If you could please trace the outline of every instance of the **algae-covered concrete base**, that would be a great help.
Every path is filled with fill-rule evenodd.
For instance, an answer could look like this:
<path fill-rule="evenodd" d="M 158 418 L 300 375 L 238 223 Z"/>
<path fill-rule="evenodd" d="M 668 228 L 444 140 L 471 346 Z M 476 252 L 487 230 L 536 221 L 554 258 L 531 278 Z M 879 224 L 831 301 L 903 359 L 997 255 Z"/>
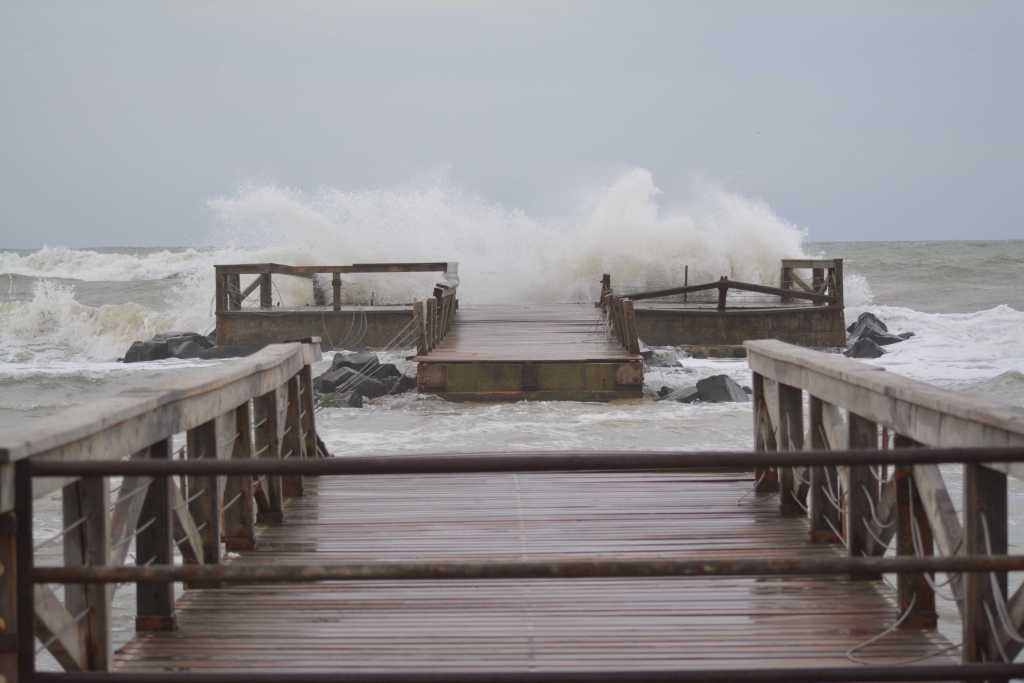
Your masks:
<path fill-rule="evenodd" d="M 271 344 L 314 336 L 322 338 L 322 348 L 331 349 L 364 347 L 384 348 L 399 341 L 406 341 L 402 348 L 412 348 L 415 344 L 414 340 L 398 339 L 407 331 L 413 317 L 412 306 L 344 306 L 339 312 L 330 307 L 313 307 L 258 309 L 247 309 L 217 312 L 217 345 Z"/>
<path fill-rule="evenodd" d="M 821 348 L 845 346 L 846 340 L 844 313 L 842 307 L 814 306 L 789 306 L 754 308 L 735 308 L 723 310 L 675 305 L 637 304 L 635 310 L 640 337 L 646 344 L 653 346 L 693 346 L 708 347 L 741 345 L 745 340 L 771 338 L 802 346 Z"/>

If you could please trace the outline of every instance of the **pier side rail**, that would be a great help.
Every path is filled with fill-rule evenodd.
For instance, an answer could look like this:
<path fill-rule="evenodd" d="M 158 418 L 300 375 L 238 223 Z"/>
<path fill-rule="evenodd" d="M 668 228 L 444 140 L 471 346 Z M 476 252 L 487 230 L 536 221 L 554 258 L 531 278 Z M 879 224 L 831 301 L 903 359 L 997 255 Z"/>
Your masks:
<path fill-rule="evenodd" d="M 1010 446 L 1024 457 L 1024 409 L 1002 406 L 899 376 L 873 365 L 772 340 L 758 340 L 745 343 L 753 380 L 753 433 L 756 451 L 890 449 L 894 452 L 919 452 L 928 448 L 973 449 Z M 807 516 L 811 542 L 844 544 L 850 558 L 883 556 L 894 551 L 897 557 L 936 554 L 946 557 L 1006 554 L 1008 547 L 1008 477 L 1024 478 L 1024 462 L 976 462 L 963 464 L 963 500 L 958 514 L 938 464 L 917 463 L 889 468 L 870 465 L 759 468 L 755 473 L 757 491 L 779 491 L 781 514 Z M 898 575 L 899 603 L 905 614 L 901 628 L 932 628 L 936 624 L 935 592 L 947 593 L 955 601 L 962 624 L 962 657 L 964 662 L 1013 661 L 1024 643 L 1024 587 L 1008 597 L 1006 572 L 948 575 L 946 585 L 938 585 L 930 573 Z"/>
<path fill-rule="evenodd" d="M 453 262 L 419 262 L 415 263 L 370 263 L 346 265 L 324 265 L 296 266 L 273 263 L 215 265 L 215 309 L 218 314 L 242 309 L 243 302 L 258 289 L 259 293 L 259 309 L 273 308 L 273 275 L 281 275 L 314 279 L 319 275 L 331 275 L 332 306 L 335 311 L 341 311 L 342 274 L 379 274 L 439 272 L 457 276 L 457 264 Z M 252 280 L 243 289 L 241 276 L 253 276 Z"/>
<path fill-rule="evenodd" d="M 602 276 L 600 297 L 597 305 L 601 308 L 610 335 L 617 340 L 630 353 L 640 353 L 639 331 L 633 302 L 631 298 L 616 295 L 611 286 L 611 277 L 608 273 Z"/>
<path fill-rule="evenodd" d="M 446 284 L 436 284 L 432 297 L 414 302 L 413 307 L 413 319 L 412 324 L 415 330 L 417 354 L 423 356 L 433 350 L 446 337 L 453 327 L 458 307 L 457 288 Z"/>
<path fill-rule="evenodd" d="M 685 301 L 688 294 L 717 291 L 717 310 L 729 309 L 728 296 L 730 291 L 748 292 L 778 296 L 780 304 L 791 304 L 797 300 L 809 302 L 810 305 L 843 308 L 843 259 L 783 259 L 779 287 L 733 280 L 723 274 L 717 281 L 648 291 L 630 292 L 621 296 L 632 301 L 640 301 L 682 295 Z M 601 293 L 598 304 L 604 309 L 616 295 L 612 288 L 610 274 L 604 274 L 602 280 Z M 803 270 L 811 271 L 810 284 L 799 274 Z"/>
<path fill-rule="evenodd" d="M 284 499 L 304 493 L 301 475 L 164 476 L 124 476 L 112 491 L 110 478 L 83 476 L 30 479 L 18 474 L 34 464 L 108 462 L 305 462 L 327 455 L 316 432 L 311 364 L 320 359 L 319 338 L 270 346 L 250 356 L 213 367 L 192 369 L 154 378 L 154 388 L 135 388 L 0 435 L 0 681 L 31 680 L 30 659 L 45 648 L 66 671 L 107 670 L 111 661 L 111 604 L 116 586 L 78 583 L 64 586 L 63 595 L 51 585 L 30 581 L 36 554 L 63 567 L 115 568 L 127 564 L 173 566 L 178 552 L 186 565 L 219 566 L 226 551 L 252 549 L 256 523 L 280 523 L 285 515 Z M 175 629 L 174 584 L 138 584 L 135 627 L 139 632 Z M 33 501 L 60 492 L 59 532 L 33 537 L 41 520 L 32 516 Z"/>

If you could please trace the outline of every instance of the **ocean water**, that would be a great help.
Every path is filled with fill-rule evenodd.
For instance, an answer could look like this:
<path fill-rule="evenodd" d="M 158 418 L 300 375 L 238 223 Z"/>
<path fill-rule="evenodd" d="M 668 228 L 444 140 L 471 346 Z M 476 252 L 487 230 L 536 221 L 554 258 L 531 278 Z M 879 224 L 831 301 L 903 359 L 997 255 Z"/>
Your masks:
<path fill-rule="evenodd" d="M 678 283 L 687 264 L 691 282 L 723 276 L 773 284 L 781 257 L 816 256 L 846 258 L 847 319 L 852 321 L 863 311 L 873 311 L 896 332 L 912 331 L 916 335 L 873 363 L 907 376 L 1011 405 L 1024 405 L 1024 241 L 815 243 L 804 230 L 776 216 L 766 204 L 710 187 L 675 208 L 663 207 L 649 173 L 635 169 L 583 199 L 575 215 L 543 220 L 468 197 L 445 185 L 369 192 L 322 191 L 313 195 L 274 187 L 244 189 L 235 196 L 211 200 L 212 227 L 208 247 L 4 250 L 0 238 L 0 431 L 41 420 L 73 405 L 104 398 L 130 385 L 155 383 L 179 369 L 228 361 L 166 361 L 125 365 L 117 361 L 132 341 L 172 330 L 207 332 L 213 328 L 213 263 L 273 261 L 298 264 L 384 260 L 452 260 L 460 262 L 460 298 L 474 302 L 593 301 L 601 273 L 610 272 L 620 288 Z M 644 399 L 607 403 L 456 404 L 413 394 L 371 400 L 363 410 L 327 409 L 318 416 L 320 433 L 334 454 L 586 448 L 631 449 L 750 448 L 750 404 L 687 405 L 654 401 L 658 387 L 691 385 L 699 378 L 723 372 L 749 385 L 746 361 L 684 359 L 677 367 L 649 369 Z M 351 301 L 408 301 L 429 291 L 432 275 L 354 279 L 344 289 Z M 288 305 L 311 302 L 310 285 L 281 278 L 274 298 Z M 119 593 L 119 637 L 130 634 L 131 591 Z M 1015 507 L 1010 537 L 1015 548 L 1024 544 L 1024 505 Z M 396 349 L 388 357 L 402 366 L 408 350 Z M 958 496 L 959 474 L 950 471 L 949 486 Z M 1013 499 L 1024 501 L 1024 493 L 1015 485 Z M 954 607 L 942 607 L 948 624 Z M 56 527 L 56 515 L 42 526 Z"/>

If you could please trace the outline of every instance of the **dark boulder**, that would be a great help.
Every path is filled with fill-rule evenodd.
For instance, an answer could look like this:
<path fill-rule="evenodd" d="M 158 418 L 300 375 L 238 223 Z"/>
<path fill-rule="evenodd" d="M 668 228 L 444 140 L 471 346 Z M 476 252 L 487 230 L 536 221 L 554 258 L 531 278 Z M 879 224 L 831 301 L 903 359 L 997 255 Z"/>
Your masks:
<path fill-rule="evenodd" d="M 385 378 L 384 382 L 389 386 L 389 394 L 400 394 L 415 390 L 417 387 L 416 379 L 400 374 L 398 377 Z"/>
<path fill-rule="evenodd" d="M 726 375 L 717 375 L 697 381 L 697 387 L 701 401 L 710 402 L 744 402 L 749 401 L 749 397 L 740 385 Z"/>
<path fill-rule="evenodd" d="M 263 345 L 234 345 L 216 346 L 199 351 L 196 357 L 202 359 L 218 359 L 233 358 L 247 356 L 263 348 Z"/>
<path fill-rule="evenodd" d="M 348 367 L 340 367 L 329 370 L 314 380 L 314 388 L 321 394 L 335 393 L 340 387 L 346 391 L 354 390 L 368 398 L 376 398 L 390 393 L 390 386 L 375 378 L 358 372 Z"/>
<path fill-rule="evenodd" d="M 354 352 L 342 352 L 334 354 L 331 369 L 348 368 L 367 374 L 372 373 L 380 363 L 376 353 L 365 351 L 358 351 Z"/>
<path fill-rule="evenodd" d="M 167 359 L 171 357 L 170 349 L 165 341 L 136 341 L 131 346 L 126 353 L 122 361 L 126 363 L 140 362 L 144 362 Z"/>
<path fill-rule="evenodd" d="M 862 339 L 869 339 L 881 346 L 902 342 L 906 338 L 890 333 L 886 324 L 871 313 L 865 312 L 858 317 L 857 321 L 848 327 L 849 341 L 851 345 Z"/>
<path fill-rule="evenodd" d="M 389 363 L 378 366 L 372 370 L 366 372 L 376 378 L 382 380 L 399 378 L 403 376 L 402 374 L 394 364 Z"/>
<path fill-rule="evenodd" d="M 847 357 L 854 358 L 878 358 L 885 354 L 885 350 L 880 345 L 870 338 L 862 338 L 855 341 L 844 353 Z"/>
<path fill-rule="evenodd" d="M 692 403 L 700 399 L 700 394 L 696 386 L 691 385 L 682 388 L 672 389 L 668 387 L 662 387 L 658 393 L 658 401 L 673 401 L 681 403 Z"/>
<path fill-rule="evenodd" d="M 164 341 L 168 343 L 169 347 L 173 350 L 174 347 L 190 342 L 202 348 L 212 348 L 216 344 L 206 336 L 192 332 L 170 332 L 156 335 L 153 337 L 153 341 Z"/>
<path fill-rule="evenodd" d="M 199 358 L 201 353 L 208 350 L 208 348 L 191 339 L 187 339 L 183 341 L 168 342 L 168 347 L 172 356 L 176 358 L 182 359 Z"/>

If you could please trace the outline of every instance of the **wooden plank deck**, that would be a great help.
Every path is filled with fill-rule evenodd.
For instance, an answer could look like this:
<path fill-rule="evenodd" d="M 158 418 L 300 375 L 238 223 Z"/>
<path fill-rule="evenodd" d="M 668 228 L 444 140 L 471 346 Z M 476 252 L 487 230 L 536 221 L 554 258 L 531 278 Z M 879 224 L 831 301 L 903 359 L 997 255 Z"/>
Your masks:
<path fill-rule="evenodd" d="M 637 397 L 642 393 L 642 357 L 630 352 L 609 335 L 600 310 L 591 304 L 550 304 L 546 305 L 494 305 L 459 308 L 452 331 L 429 353 L 414 357 L 419 364 L 419 385 L 421 390 L 455 399 L 540 399 L 601 400 Z"/>
<path fill-rule="evenodd" d="M 450 581 L 395 581 L 245 586 L 189 590 L 178 602 L 178 632 L 140 635 L 118 651 L 114 667 L 121 671 L 435 671 L 580 670 L 820 666 L 852 666 L 846 651 L 877 633 L 899 616 L 890 591 L 883 583 L 830 577 L 792 578 L 701 578 Z M 686 558 L 833 556 L 842 551 L 833 546 L 808 544 L 805 519 L 779 516 L 777 495 L 752 495 L 752 476 L 740 473 L 635 471 L 350 477 L 308 480 L 305 497 L 292 501 L 283 524 L 261 529 L 257 550 L 243 553 L 235 562 L 309 563 L 359 561 L 503 559 L 548 560 L 590 555 L 611 558 L 669 557 Z M 892 663 L 927 656 L 950 646 L 934 632 L 897 631 L 857 654 L 875 664 Z M 953 659 L 940 654 L 926 663 L 948 663 Z"/>

